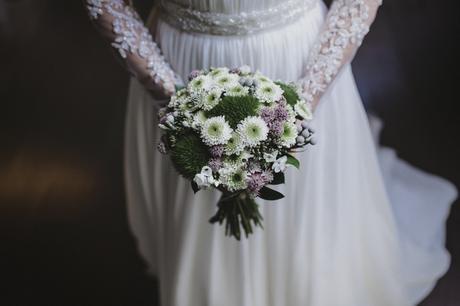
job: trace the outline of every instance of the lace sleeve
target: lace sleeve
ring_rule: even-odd
[[[90,17],[104,37],[106,37],[117,51],[127,68],[147,89],[152,91],[157,94],[169,96],[174,93],[176,84],[182,84],[181,78],[177,76],[162,55],[160,50],[134,8],[125,1],[121,0],[85,0],[87,9]]]
[[[382,4],[382,0],[334,0],[327,16],[326,21],[317,41],[313,47],[307,64],[305,76],[300,80],[300,84],[303,90],[303,96],[306,101],[311,103],[315,108],[322,95],[337,75],[343,65],[351,60],[366,34],[368,33],[370,25],[374,21],[378,8]]]

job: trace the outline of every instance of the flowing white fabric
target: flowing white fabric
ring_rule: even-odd
[[[444,247],[444,222],[456,193],[450,183],[419,171],[401,161],[389,150],[376,152],[369,126],[349,65],[346,65],[325,93],[316,111],[314,123],[318,144],[297,157],[301,160],[301,170],[288,169],[285,185],[278,187],[287,197],[277,202],[266,202],[259,200],[265,228],[256,230],[254,235],[240,242],[224,236],[223,227],[208,223],[220,195],[215,191],[201,191],[194,196],[189,183],[177,175],[167,156],[162,155],[154,148],[160,137],[154,107],[155,103],[147,91],[134,78],[131,84],[127,113],[125,159],[129,219],[141,253],[149,264],[150,272],[159,279],[161,306],[296,306],[300,305],[317,306],[396,306],[415,305],[427,294],[449,265],[449,256]],[[318,2],[298,20],[281,27],[248,35],[223,36],[192,33],[175,28],[160,19],[156,25],[155,39],[172,68],[184,79],[191,70],[216,66],[234,67],[247,64],[275,79],[296,81],[301,77],[311,49],[323,24],[326,12],[325,6]],[[230,1],[182,0],[186,4],[205,11],[238,13],[268,7],[279,0],[234,0]]]

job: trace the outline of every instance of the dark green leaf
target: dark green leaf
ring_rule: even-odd
[[[279,85],[283,91],[283,95],[289,105],[294,106],[300,99],[299,95],[298,95],[294,86],[293,85],[280,82],[274,82]]]
[[[285,182],[285,176],[283,172],[277,172],[279,173],[274,173],[274,177],[272,181],[270,183],[271,185],[275,185],[284,184]]]
[[[300,166],[300,164],[299,160],[298,160],[293,156],[289,154],[287,154],[287,164],[289,164],[297,168],[298,170]]]
[[[176,92],[184,88],[186,87],[182,85],[177,85],[176,83],[175,88]]]
[[[197,184],[195,183],[197,182],[191,181],[191,186],[194,192],[195,193],[196,193],[200,190]]]
[[[284,195],[279,192],[274,190],[267,187],[263,187],[259,192],[259,196],[261,199],[268,200],[272,201],[277,200],[284,198]]]

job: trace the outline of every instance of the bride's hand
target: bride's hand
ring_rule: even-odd
[[[165,83],[161,82],[159,83],[155,83],[149,88],[148,88],[150,93],[155,100],[168,100],[172,97],[171,96],[175,94],[176,90],[175,91],[175,86],[173,82],[171,82]]]

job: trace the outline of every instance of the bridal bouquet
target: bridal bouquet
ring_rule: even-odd
[[[288,164],[299,168],[299,162],[292,154],[313,143],[312,134],[307,122],[312,119],[311,107],[302,99],[298,89],[294,84],[275,82],[258,72],[252,72],[249,67],[244,66],[236,69],[218,68],[191,72],[187,87],[178,90],[168,105],[159,112],[159,127],[165,131],[158,146],[160,152],[169,154],[176,169],[182,176],[191,181],[191,186],[196,193],[199,189],[216,188],[222,192],[215,215],[210,219],[211,223],[225,223],[225,234],[240,239],[242,229],[247,237],[253,230],[253,226],[262,226],[262,218],[255,199],[276,200],[283,198],[282,194],[267,186],[285,183],[284,172]]]

